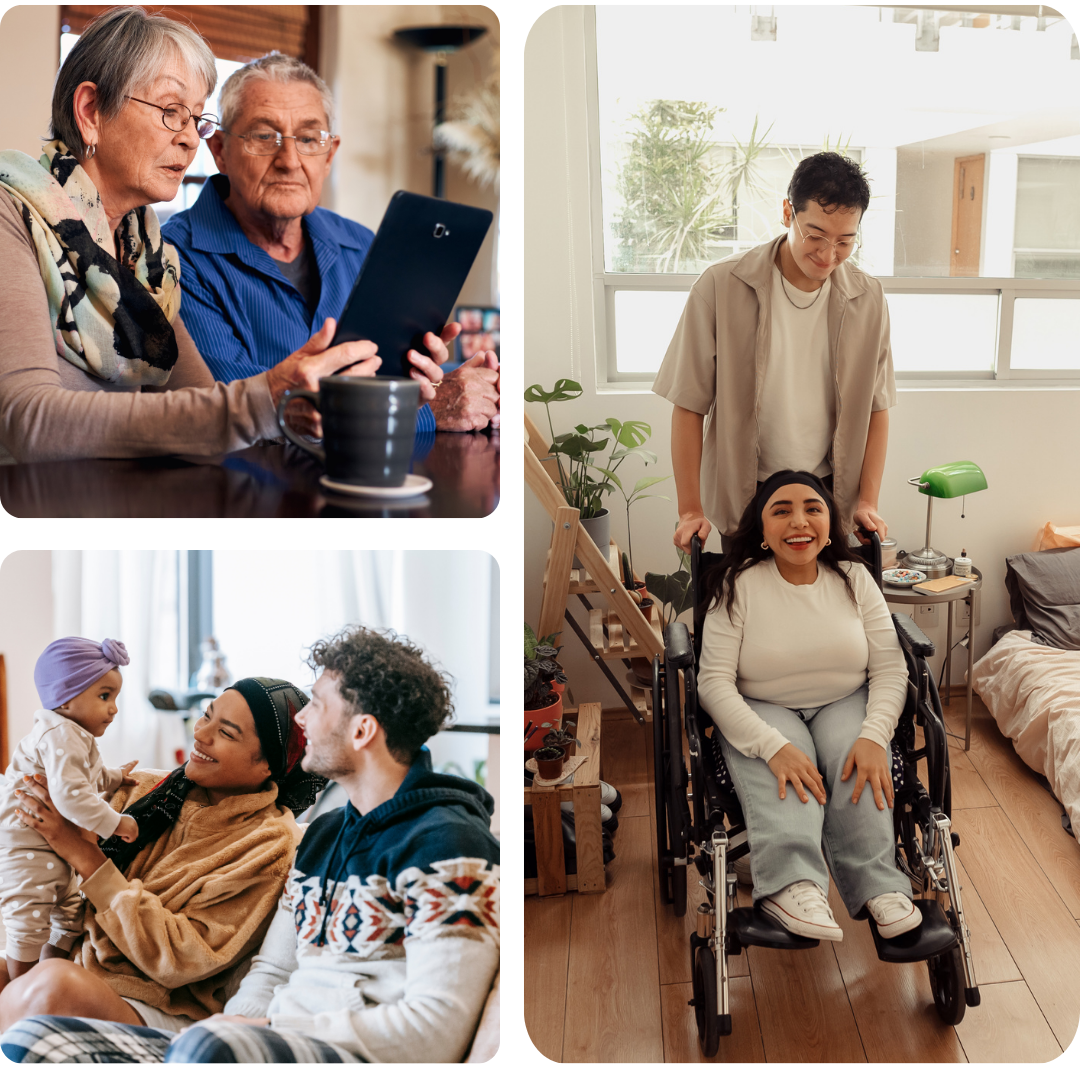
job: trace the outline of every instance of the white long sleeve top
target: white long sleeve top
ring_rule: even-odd
[[[41,709],[35,712],[32,730],[17,745],[10,764],[0,784],[0,829],[18,831],[21,847],[48,847],[47,842],[35,831],[21,824],[14,812],[20,805],[14,794],[24,775],[42,774],[46,776],[50,795],[58,811],[75,824],[104,838],[112,836],[122,816],[101,797],[113,795],[122,781],[121,768],[106,768],[97,747],[96,739],[76,722],[51,710]]]
[[[784,579],[772,558],[743,571],[736,581],[735,600],[730,618],[724,604],[706,615],[698,678],[698,697],[727,740],[744,755],[770,760],[789,740],[755,713],[744,699],[766,701],[793,709],[815,708],[848,696],[869,680],[869,701],[860,736],[887,748],[907,696],[907,668],[885,600],[865,566],[845,563],[857,601],[853,606],[839,577],[822,566],[813,585],[794,585]]]

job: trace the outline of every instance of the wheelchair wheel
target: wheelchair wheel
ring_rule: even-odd
[[[706,945],[696,949],[693,976],[693,1002],[700,1046],[704,1056],[708,1058],[715,1056],[719,1047],[718,998],[716,979],[716,960],[712,949]]]
[[[935,1006],[939,1016],[946,1025],[954,1026],[960,1023],[966,1012],[964,966],[961,946],[957,944],[953,949],[927,961],[932,992]]]

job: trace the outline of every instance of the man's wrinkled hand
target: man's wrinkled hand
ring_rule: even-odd
[[[464,432],[499,426],[500,388],[499,360],[493,351],[477,354],[444,377],[440,371],[433,383],[435,392],[431,405],[438,430]],[[421,372],[432,378],[433,374],[422,368]]]

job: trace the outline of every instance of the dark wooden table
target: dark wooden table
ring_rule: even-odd
[[[439,433],[429,449],[420,449],[411,466],[414,473],[431,478],[433,486],[426,494],[406,500],[356,498],[332,493],[319,483],[320,467],[311,456],[290,445],[270,444],[211,459],[171,457],[124,460],[95,459],[0,466],[0,501],[9,514],[20,517],[482,517],[491,513],[498,504],[500,486],[499,433]]]

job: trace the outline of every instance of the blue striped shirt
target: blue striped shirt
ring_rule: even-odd
[[[313,314],[296,287],[285,277],[269,254],[246,237],[212,181],[206,183],[195,205],[170,217],[161,230],[166,240],[178,247],[181,263],[182,319],[215,379],[226,383],[262,373],[302,347],[321,326],[327,317],[339,318],[374,235],[369,229],[320,207],[304,218],[322,283],[318,305]],[[417,432],[435,430],[435,418],[427,405],[418,411]]]

